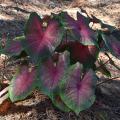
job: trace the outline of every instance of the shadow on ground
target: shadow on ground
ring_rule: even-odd
[[[7,21],[3,20],[0,20],[0,28],[3,28],[1,29],[0,30],[0,34],[6,33],[4,34],[11,36],[9,37],[13,37],[21,35],[24,33],[25,20],[24,19],[22,20],[10,20],[12,21],[8,20],[9,21],[5,20]]]
[[[32,119],[36,120],[40,119],[41,120],[47,119],[56,120],[105,120],[119,120],[120,118],[120,81],[118,80],[112,80],[114,81],[109,81],[111,82],[101,84],[96,90],[96,94],[97,98],[96,101],[93,106],[85,111],[81,112],[79,116],[76,116],[73,112],[65,113],[61,111],[54,107],[49,99],[43,95],[38,92],[36,96],[36,94],[34,94],[27,99],[25,100],[11,105],[11,107],[7,113],[2,115],[1,114],[1,118],[5,116],[14,116],[15,118],[15,120],[17,120],[17,117],[20,117],[21,120],[28,119],[32,120]],[[42,99],[43,97],[43,101]]]

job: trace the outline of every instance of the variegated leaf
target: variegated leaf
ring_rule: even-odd
[[[64,53],[59,55],[58,61],[56,62],[54,62],[52,58],[51,58],[47,60],[42,64],[40,66],[38,74],[40,78],[40,82],[39,86],[40,88],[44,93],[52,98],[53,92],[57,87],[67,67],[69,63],[69,56],[68,52],[66,52]]]
[[[82,73],[82,69],[80,64],[78,63],[76,63],[76,64],[70,67],[63,78],[63,82],[62,80],[60,89],[61,90],[60,94],[61,98],[68,107],[72,110],[78,115],[80,111],[84,110],[88,108],[94,103],[95,99],[95,88],[97,80],[95,73],[91,69],[89,70],[84,74]]]
[[[35,88],[36,83],[37,84],[35,80],[35,75],[36,75],[35,73],[35,69],[29,70],[28,66],[23,66],[19,68],[16,74],[13,78],[10,84],[9,89],[9,96],[12,102],[25,99],[32,91],[34,87]]]

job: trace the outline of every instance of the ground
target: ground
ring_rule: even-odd
[[[114,80],[110,80],[109,82],[97,85],[96,94],[97,98],[96,101],[93,106],[85,111],[81,112],[78,117],[72,112],[66,113],[62,112],[53,106],[51,102],[48,98],[48,97],[37,91],[33,91],[33,94],[29,96],[26,100],[15,103],[11,103],[7,100],[4,104],[0,106],[0,120],[120,120],[120,79],[116,79]],[[44,2],[37,2],[40,0],[23,0],[19,1],[15,0],[1,0],[0,9],[0,33],[9,33],[10,37],[14,37],[23,33],[25,22],[31,12],[35,11],[36,12],[40,15],[46,14],[50,14],[52,12],[58,12],[58,11],[67,9],[71,15],[74,15],[76,11],[77,10],[81,8],[87,11],[89,13],[87,14],[92,14],[103,20],[108,23],[117,27],[118,28],[120,28],[120,0],[116,0],[114,1],[112,0],[108,2],[102,3],[99,2],[95,4],[82,0],[76,4],[75,3],[71,4],[71,0],[67,1],[61,2],[62,0],[57,1],[55,0],[50,2],[46,4],[44,0],[42,1]],[[2,59],[4,58],[0,58],[1,61],[0,66],[1,66],[0,71],[0,79],[6,79],[10,78],[9,75],[9,71],[13,71],[14,74],[14,69],[15,65],[5,70],[4,69],[2,65]],[[107,68],[109,68],[111,72],[113,77],[120,76],[119,74],[120,70],[117,69],[109,64],[108,64]],[[110,55],[114,60],[116,65],[120,68],[120,60],[119,60],[114,57]],[[107,61],[108,58],[102,53],[101,53],[99,57],[105,61]],[[10,107],[7,111],[4,109],[8,107],[9,106]],[[104,77],[101,75],[100,73],[100,77]],[[4,72],[4,77],[3,74],[3,70]]]

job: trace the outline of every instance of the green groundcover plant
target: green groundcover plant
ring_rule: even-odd
[[[81,13],[77,12],[77,19],[72,18],[67,12],[61,12],[58,14],[52,14],[49,16],[41,18],[36,12],[30,14],[30,16],[26,24],[24,34],[23,36],[17,37],[13,40],[14,39],[9,39],[5,41],[5,45],[3,49],[1,46],[1,53],[8,55],[17,59],[23,58],[22,64],[18,65],[16,72],[12,79],[8,88],[8,96],[12,102],[25,99],[34,89],[38,89],[50,98],[53,104],[61,110],[66,112],[70,111],[74,111],[78,115],[82,111],[90,107],[94,102],[96,97],[95,94],[95,90],[98,79],[96,72],[99,67],[95,64],[98,59],[99,52],[104,51],[108,51],[112,53],[115,57],[120,58],[120,32],[116,28],[105,23],[98,19],[94,16],[90,16],[84,17]],[[101,69],[106,76],[110,77],[111,75],[100,59],[98,64],[102,65]],[[90,22],[93,25],[97,23],[101,24],[101,29],[94,30],[90,24]],[[24,58],[28,58],[27,60]]]

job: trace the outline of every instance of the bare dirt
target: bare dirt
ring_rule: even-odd
[[[101,84],[97,87],[96,92],[97,97],[96,101],[92,107],[87,110],[80,113],[77,117],[73,112],[65,113],[61,111],[54,107],[49,98],[38,91],[33,91],[33,94],[26,99],[26,100],[15,103],[14,104],[7,101],[2,105],[0,107],[0,120],[120,120],[120,79],[113,79],[115,80],[110,80],[109,82]],[[59,1],[53,0],[55,1],[47,1],[47,3],[43,0],[42,2],[39,0],[20,0],[22,1],[16,0],[0,0],[0,33],[6,33],[10,35],[12,37],[23,34],[25,22],[29,16],[30,13],[34,11],[38,13],[40,15],[50,14],[52,12],[58,12],[58,11],[67,9],[70,13],[70,14],[74,16],[75,12],[81,8],[85,10],[90,14],[92,14],[103,20],[108,23],[117,27],[118,28],[120,28],[120,0],[116,1],[106,2],[101,4],[100,2],[93,4],[90,2],[83,0],[77,0],[77,5],[75,1],[69,1],[71,0],[66,1],[58,0]],[[112,74],[112,77],[116,77],[116,76],[120,77],[120,70],[119,70],[112,66],[108,63],[107,67],[109,68]],[[6,73],[3,78],[2,76],[2,72],[4,71],[4,66],[2,66],[2,60],[5,58],[0,58],[0,79],[6,79],[10,78],[8,74],[9,72],[4,72]],[[116,65],[120,68],[120,60],[119,60],[114,57],[110,55],[114,60]],[[99,57],[105,61],[109,60],[108,59],[102,52]],[[10,67],[12,68],[7,68],[8,70],[13,70],[15,66]],[[7,111],[4,109],[8,107],[10,108]],[[104,76],[100,74],[100,78]],[[104,81],[100,81],[98,82],[102,82]]]

